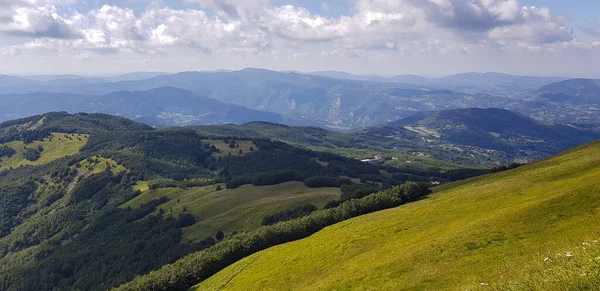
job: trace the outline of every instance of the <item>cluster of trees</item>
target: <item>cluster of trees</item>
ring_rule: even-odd
[[[11,147],[4,145],[6,146],[0,146],[0,158],[9,157],[9,158],[16,154],[16,150]]]
[[[23,152],[23,156],[26,160],[33,161],[37,161],[41,156],[40,150],[39,152],[38,149],[30,148],[25,148]]]
[[[32,177],[52,176],[52,181],[57,181],[61,178],[68,179],[77,171],[67,166],[64,159],[61,164],[48,167],[24,167],[18,177],[13,177],[20,183],[2,183],[16,174],[8,173],[0,182],[0,259],[10,252],[19,251],[37,244],[40,251],[36,260],[12,265],[5,261],[0,276],[0,290],[106,290],[121,283],[129,281],[139,274],[145,273],[172,262],[188,253],[202,249],[215,243],[214,239],[207,239],[195,245],[183,244],[181,228],[196,222],[192,214],[183,214],[174,218],[152,215],[158,206],[168,201],[166,197],[152,201],[135,209],[121,209],[117,206],[137,195],[131,188],[137,180],[136,173],[123,173],[116,175],[106,171],[83,179],[76,184],[67,203],[51,209],[45,208],[42,197],[35,200],[39,187],[47,187],[42,195],[51,195],[49,189],[56,186],[39,177],[31,181]],[[68,247],[60,245],[68,240]]]
[[[211,276],[224,268],[245,257],[262,250],[276,245],[304,238],[328,226],[350,218],[376,211],[398,206],[404,203],[414,201],[430,193],[429,189],[422,185],[414,183],[407,184],[373,194],[363,198],[347,201],[337,207],[314,212],[304,217],[264,227],[252,232],[235,235],[205,250],[191,254],[170,265],[165,266],[157,271],[135,279],[131,282],[121,286],[116,290],[125,291],[186,290],[201,281]]]
[[[188,179],[177,181],[170,179],[163,178],[150,181],[148,184],[149,190],[153,190],[161,188],[182,188],[201,187],[215,184],[215,179],[206,178],[202,178]]]
[[[4,184],[0,183],[0,238],[8,235],[12,228],[21,223],[26,214],[26,209],[30,201],[29,197],[34,193],[37,188],[36,184],[31,181],[21,184]]]
[[[372,175],[382,179],[379,169],[374,165],[367,163],[363,163],[354,159],[346,158],[326,153],[321,153],[294,147],[285,143],[262,140],[254,140],[259,150],[244,156],[225,157],[219,160],[213,160],[214,165],[209,165],[209,168],[218,168],[222,169],[220,173],[221,180],[226,181],[228,188],[236,188],[244,184],[263,185],[271,185],[291,181],[302,181],[309,187],[338,187],[351,183],[350,179],[338,177],[343,176],[358,178],[365,175]],[[400,184],[400,182],[388,183],[388,187]]]
[[[522,165],[522,164],[513,163],[507,166],[500,166],[489,169],[483,168],[465,168],[445,170],[437,169],[423,169],[407,167],[398,168],[384,165],[380,166],[380,169],[388,172],[392,178],[398,181],[404,182],[408,181],[423,182],[434,180],[442,182],[452,182],[466,179],[482,175],[513,169]]]
[[[235,177],[228,181],[226,185],[228,189],[234,189],[246,184],[251,184],[255,186],[274,185],[290,181],[303,181],[305,177],[304,173],[294,170],[281,170],[277,171],[263,172],[252,174],[246,174]]]

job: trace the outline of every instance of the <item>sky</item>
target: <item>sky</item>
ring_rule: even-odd
[[[328,70],[343,71],[356,74],[440,76],[465,72],[498,72],[526,75],[600,78],[600,3],[596,0],[281,0],[0,0],[0,74],[74,74],[97,75],[147,71],[174,72],[228,69],[235,70],[248,67],[309,72]]]

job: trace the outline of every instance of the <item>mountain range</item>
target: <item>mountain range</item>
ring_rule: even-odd
[[[156,126],[206,124],[243,123],[258,120],[270,122],[283,122],[284,118],[278,114],[248,109],[241,106],[223,103],[214,99],[199,96],[181,89],[170,87],[161,87],[145,91],[118,91],[98,96],[88,95],[78,95],[66,93],[37,93],[0,95],[0,99],[5,105],[0,108],[0,120],[6,120],[54,111],[104,113],[122,116]]]
[[[343,79],[362,81],[385,82],[395,83],[414,84],[420,85],[432,88],[470,93],[483,93],[499,95],[513,95],[521,93],[526,93],[552,83],[563,81],[569,79],[562,77],[544,77],[522,76],[511,75],[491,72],[483,73],[464,73],[443,77],[433,78],[429,78],[413,75],[400,75],[389,77],[384,77],[372,75],[355,75],[342,72],[332,71],[311,72],[310,74],[315,75]]]
[[[0,75],[0,100],[30,99],[33,95],[54,100],[47,108],[40,108],[45,103],[37,104],[39,110],[5,112],[4,120],[12,118],[56,110],[76,112],[71,104],[74,99],[89,99],[93,96],[94,104],[100,104],[103,97],[110,97],[112,93],[119,92],[120,98],[125,98],[127,94],[134,95],[131,99],[139,98],[139,92],[165,87],[177,88],[195,94],[200,102],[207,102],[208,98],[227,104],[241,106],[253,111],[246,119],[239,114],[233,119],[216,112],[218,108],[212,107],[197,114],[189,111],[198,110],[197,103],[188,110],[175,104],[159,119],[157,111],[146,112],[126,107],[133,104],[123,103],[121,110],[108,112],[131,118],[142,115],[146,121],[163,125],[215,124],[224,122],[263,121],[283,122],[293,125],[311,125],[339,130],[350,130],[383,124],[407,117],[419,112],[475,107],[484,108],[502,108],[521,113],[545,123],[600,123],[596,105],[598,90],[594,80],[532,77],[516,76],[494,73],[466,73],[442,78],[428,79],[416,76],[399,76],[389,79],[373,76],[361,77],[335,72],[319,72],[312,74],[289,72],[280,72],[258,69],[246,69],[239,71],[189,72],[173,74],[155,73],[141,73],[116,77],[111,81],[102,79],[71,76],[43,77],[38,76],[32,79]],[[166,102],[153,97],[157,107],[168,107]],[[102,111],[92,104],[80,110]],[[268,118],[258,119],[256,110],[264,113]],[[221,105],[221,113],[230,110],[229,105]],[[172,94],[166,94],[164,98],[172,98]],[[182,94],[190,100],[191,95]]]

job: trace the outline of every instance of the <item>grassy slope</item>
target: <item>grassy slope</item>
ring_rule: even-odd
[[[191,242],[212,236],[219,230],[229,233],[235,231],[249,231],[259,227],[264,216],[304,203],[311,203],[321,207],[330,200],[338,199],[341,193],[339,188],[309,188],[300,182],[289,182],[271,186],[259,186],[245,185],[236,189],[216,191],[216,187],[212,186],[193,188],[184,190],[179,188],[158,189],[153,191],[146,191],[121,207],[135,206],[163,196],[167,197],[171,200],[159,207],[165,210],[165,215],[177,215],[185,210],[197,217],[198,223],[184,229],[184,235],[186,240]]]
[[[376,290],[467,290],[480,288],[526,290],[569,290],[591,288],[600,284],[600,223],[600,142],[574,149],[551,159],[502,173],[476,178],[441,188],[428,199],[396,208],[363,216],[334,225],[306,239],[274,247],[246,258],[198,285],[196,290],[328,290],[333,289]]]
[[[5,144],[8,146],[13,148],[18,152],[8,159],[7,157],[0,159],[0,170],[8,169],[11,167],[15,168],[21,165],[40,165],[45,164],[66,156],[76,154],[87,142],[88,136],[83,134],[79,135],[75,134],[68,134],[72,139],[65,138],[63,133],[53,133],[53,138],[52,142],[48,137],[42,141],[34,141],[33,143],[26,145],[21,141],[15,141]],[[44,149],[40,157],[37,161],[29,161],[23,158],[24,147],[37,149],[38,145],[41,145]]]

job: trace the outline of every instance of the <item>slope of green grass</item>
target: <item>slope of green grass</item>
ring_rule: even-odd
[[[306,239],[274,247],[245,258],[196,286],[196,290],[469,290],[475,289],[516,290],[594,290],[600,283],[600,198],[600,143],[593,143],[570,151],[550,159],[509,171],[477,178],[441,187],[430,198],[393,209],[378,212],[348,220],[329,227]]]
[[[341,193],[339,188],[309,188],[300,182],[289,182],[271,186],[261,186],[245,185],[235,189],[226,189],[216,192],[216,186],[209,186],[186,189],[176,188],[169,188],[145,191],[140,195],[120,207],[135,207],[139,205],[164,196],[168,197],[170,200],[158,207],[164,210],[166,215],[176,216],[185,212],[193,214],[197,217],[197,223],[184,229],[184,236],[187,242],[194,242],[214,235],[219,229],[226,233],[254,230],[260,227],[263,217],[304,203],[311,203],[319,207],[324,206],[330,200],[339,199]]]
[[[42,141],[35,141],[30,144],[25,145],[22,141],[15,141],[4,144],[16,150],[16,154],[9,158],[7,157],[0,159],[0,170],[4,170],[18,167],[22,165],[43,165],[63,157],[75,154],[88,142],[88,135],[82,134],[74,134],[52,133],[52,138],[46,138]],[[36,149],[41,145],[44,148],[39,159],[35,161],[26,160],[23,156],[24,147]]]

